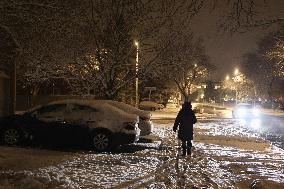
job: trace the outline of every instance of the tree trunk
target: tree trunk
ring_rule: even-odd
[[[109,93],[105,92],[103,98],[103,99],[108,100],[113,100],[117,97],[118,93],[119,92]]]
[[[16,58],[11,62],[10,69],[11,67],[10,72],[10,93],[11,97],[10,100],[11,98],[10,105],[10,112],[8,113],[13,114],[15,114],[16,104],[16,62],[17,58]]]
[[[271,77],[273,78],[270,80],[268,91],[269,100],[272,102],[273,101],[272,96],[272,86],[275,79],[275,77]]]

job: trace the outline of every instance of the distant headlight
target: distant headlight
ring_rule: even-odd
[[[250,126],[255,129],[259,128],[260,127],[262,123],[261,124],[261,120],[257,119],[253,119],[250,123]]]
[[[253,109],[252,111],[253,115],[258,116],[260,112],[259,109]]]
[[[246,115],[247,113],[247,109],[243,108],[239,108],[239,110],[238,108],[236,112],[237,114],[237,115],[241,117]]]

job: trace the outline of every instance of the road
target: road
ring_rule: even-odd
[[[264,137],[272,142],[279,147],[283,149],[284,149],[284,117],[282,116],[269,115],[265,114],[261,114],[259,118],[251,120],[250,124],[254,129],[255,131],[259,133]]]
[[[260,112],[258,116],[257,117],[242,119],[238,119],[238,121],[254,132],[255,132],[264,137],[280,148],[284,149],[284,114],[282,113],[278,113],[273,114],[273,112],[268,113]],[[208,106],[203,107],[203,112],[208,115],[212,117],[219,118],[228,119],[232,119],[231,109],[226,109],[226,108],[210,106],[206,105]]]

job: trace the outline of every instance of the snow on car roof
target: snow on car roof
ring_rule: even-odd
[[[136,114],[131,114],[120,109],[105,103],[96,102],[91,100],[77,99],[65,99],[67,100],[63,100],[55,101],[51,102],[45,105],[35,106],[37,107],[35,107],[28,111],[31,112],[43,106],[55,104],[75,104],[79,105],[88,106],[99,110],[109,115],[113,118],[116,116],[123,117],[128,119],[132,121],[138,119]]]
[[[141,110],[128,104],[121,102],[110,100],[95,100],[94,102],[108,103],[109,104],[123,110],[124,111],[139,115],[141,117],[145,117],[149,118],[151,117],[151,113],[147,111]]]

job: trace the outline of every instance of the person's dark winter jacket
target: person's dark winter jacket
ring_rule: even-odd
[[[191,108],[192,108],[190,103],[189,102],[185,102],[181,110],[179,112],[177,116],[173,127],[173,131],[176,132],[176,131],[179,126],[178,134],[178,138],[183,141],[188,141],[193,140],[193,123],[194,125],[197,121],[195,114]]]

